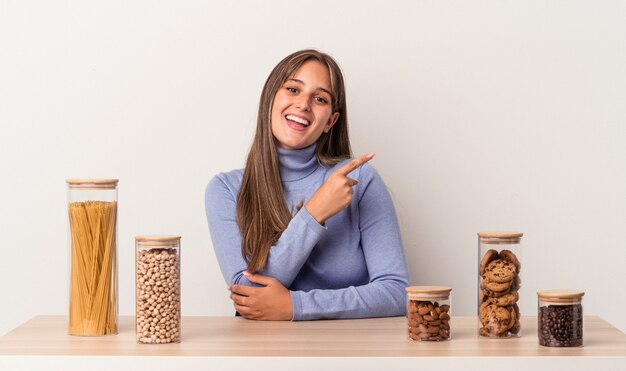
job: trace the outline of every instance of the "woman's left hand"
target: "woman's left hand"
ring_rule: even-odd
[[[272,277],[243,272],[247,279],[251,282],[263,285],[265,287],[253,287],[242,285],[231,285],[230,288],[231,293],[230,298],[233,300],[235,309],[244,317],[248,319],[261,320],[292,320],[293,316],[293,310],[290,292],[278,280]]]

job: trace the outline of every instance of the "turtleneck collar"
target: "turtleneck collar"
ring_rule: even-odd
[[[315,153],[316,151],[316,143],[306,148],[294,150],[277,147],[279,161],[281,181],[285,182],[291,182],[300,180],[312,174],[319,166]]]

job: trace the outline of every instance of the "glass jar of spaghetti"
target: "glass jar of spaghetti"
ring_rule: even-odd
[[[505,338],[521,336],[520,312],[518,305],[521,282],[520,274],[521,270],[521,239],[524,233],[516,232],[479,232],[478,237],[478,299],[479,335],[492,338]]]
[[[136,338],[139,343],[159,344],[180,342],[180,312],[181,308],[180,301],[180,236],[136,236],[135,240],[136,250]]]
[[[118,333],[117,245],[117,179],[68,179],[68,208],[71,260],[69,314],[69,335],[96,336]]]
[[[415,341],[443,341],[450,339],[450,296],[451,288],[440,286],[412,286],[406,288],[407,300],[408,338]]]
[[[546,290],[538,292],[538,339],[540,345],[550,347],[579,347],[583,345],[583,316],[582,297],[585,291],[569,290]]]

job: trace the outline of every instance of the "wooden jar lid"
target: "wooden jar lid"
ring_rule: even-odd
[[[480,242],[486,244],[518,244],[520,241],[523,234],[522,232],[477,232],[479,239],[480,237]]]
[[[135,237],[136,243],[136,248],[155,248],[174,247],[178,247],[180,244],[181,236],[173,235],[142,235]]]
[[[118,179],[66,179],[66,183],[67,183],[70,189],[91,189],[98,190],[111,189],[115,189],[118,183]]]
[[[450,287],[440,286],[410,286],[405,289],[409,296],[413,298],[426,298],[433,299],[431,298],[443,299],[447,299],[449,296],[452,289]]]
[[[564,305],[579,304],[581,301],[585,293],[584,291],[576,290],[544,290],[536,292],[538,296],[542,302],[546,304],[557,305]]]
[[[583,297],[586,292],[579,290],[543,290],[537,292],[537,295],[542,298],[550,298],[571,299],[579,299]]]
[[[478,232],[478,236],[482,238],[498,238],[507,239],[516,238],[520,238],[524,235],[523,234],[522,232]]]

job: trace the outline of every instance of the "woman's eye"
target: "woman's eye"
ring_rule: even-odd
[[[286,87],[287,90],[292,93],[297,93],[297,89],[292,87]]]
[[[327,103],[327,100],[325,98],[321,97],[317,96],[319,97],[315,97],[315,100],[319,102],[320,103],[325,103],[323,104]]]

